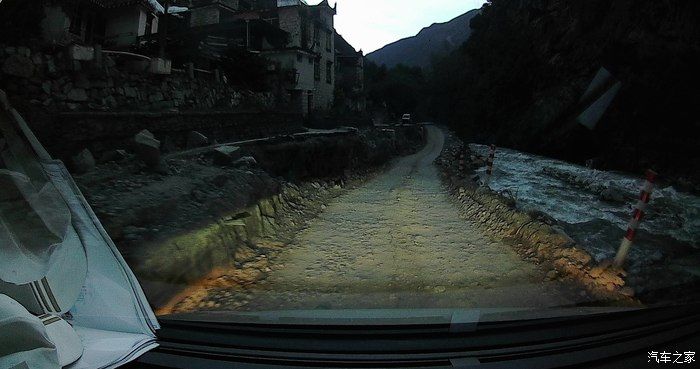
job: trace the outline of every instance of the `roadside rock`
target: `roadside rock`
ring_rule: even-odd
[[[240,147],[232,146],[221,146],[214,149],[213,154],[213,160],[214,164],[223,166],[232,164],[234,160],[240,159],[241,155],[241,151]]]
[[[68,92],[67,97],[68,100],[76,102],[83,102],[88,100],[88,98],[87,94],[85,90],[81,88],[74,88]]]
[[[35,69],[35,67],[31,59],[25,56],[17,54],[14,54],[7,58],[4,63],[2,69],[3,72],[8,75],[24,78],[29,78],[33,76]]]
[[[187,141],[187,147],[188,149],[201,147],[206,146],[209,144],[209,139],[204,135],[196,131],[193,131],[189,133]]]
[[[86,173],[94,169],[96,163],[94,158],[92,154],[88,149],[85,149],[72,158],[72,162],[74,171],[81,174]]]
[[[246,156],[239,159],[234,162],[234,166],[239,167],[252,167],[258,165],[257,161],[254,157],[250,156]]]
[[[111,150],[106,152],[101,156],[99,161],[100,163],[113,162],[119,162],[127,158],[127,153],[126,151],[121,149],[116,149],[118,150]]]
[[[160,141],[156,140],[151,132],[147,130],[143,130],[134,137],[136,152],[140,159],[144,161],[149,167],[154,168],[159,166],[160,162]]]

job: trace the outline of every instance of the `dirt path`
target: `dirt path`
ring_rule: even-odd
[[[533,264],[523,261],[509,246],[492,241],[470,222],[459,217],[456,207],[444,191],[433,162],[441,151],[444,141],[443,133],[435,127],[429,127],[427,146],[417,154],[399,159],[389,170],[366,184],[339,197],[304,231],[299,234],[295,242],[271,260],[272,270],[266,279],[247,291],[248,304],[235,310],[324,309],[355,308],[416,308],[541,307],[567,305],[571,289],[558,282],[543,282],[544,274]]]

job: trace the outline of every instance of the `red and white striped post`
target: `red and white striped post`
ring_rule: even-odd
[[[640,198],[635,207],[632,219],[629,224],[626,234],[622,241],[614,261],[614,265],[617,267],[621,267],[624,263],[633,241],[637,230],[643,218],[645,210],[650,200],[656,178],[658,174],[650,169],[645,172],[646,181],[641,191]]]
[[[490,147],[490,153],[487,162],[487,176],[484,184],[488,184],[490,181],[491,177],[493,173],[493,168],[495,157],[496,147],[493,143]]]

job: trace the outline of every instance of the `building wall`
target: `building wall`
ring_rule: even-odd
[[[60,44],[64,43],[70,39],[69,33],[70,21],[69,17],[60,5],[44,6],[45,16],[41,21],[42,35],[44,40],[50,44]]]
[[[314,68],[314,58],[311,54],[297,50],[287,50],[265,53],[265,57],[272,61],[277,62],[283,70],[296,70],[299,74],[299,81],[295,84],[290,84],[286,87],[289,92],[294,110],[299,111],[306,115],[308,114],[308,93],[315,91]]]
[[[146,13],[136,7],[126,7],[124,8],[110,10],[110,16],[107,18],[105,26],[105,46],[127,46],[135,43],[139,35],[145,35]]]
[[[309,88],[313,94],[313,109],[323,111],[331,108],[333,103],[336,77],[335,72],[334,15],[330,9],[323,7],[311,7],[302,5],[286,6],[278,8],[279,27],[289,33],[288,47],[307,48],[318,55],[313,63],[317,63],[320,70],[319,78],[315,79],[314,64],[309,65],[306,57],[298,68],[302,74],[301,78],[307,83],[310,77],[314,87]],[[319,9],[322,26],[317,29],[316,20],[312,14]],[[327,64],[331,62],[330,71]],[[330,75],[330,83],[328,78]]]
[[[289,38],[287,46],[292,47],[301,47],[301,16],[299,11],[299,7],[283,7],[278,9],[279,19],[279,28],[289,33]]]
[[[319,44],[315,45],[314,50],[320,54],[319,62],[321,70],[320,79],[315,81],[314,105],[317,110],[327,110],[331,108],[333,103],[336,77],[335,74],[335,48],[334,41],[335,35],[333,14],[329,11],[323,10],[321,15],[328,30],[323,29],[319,30]],[[327,49],[327,38],[330,37],[330,47]],[[327,67],[328,63],[332,63],[329,71]],[[330,74],[330,84],[328,81],[328,71]],[[309,28],[313,29],[313,26]]]
[[[200,8],[192,9],[190,13],[190,26],[193,27],[208,25],[213,24],[218,24],[220,21],[220,10],[214,5],[203,7]]]

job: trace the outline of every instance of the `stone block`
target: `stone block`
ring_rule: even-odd
[[[150,63],[149,72],[153,74],[163,75],[167,75],[171,74],[171,70],[172,64],[171,60],[160,58],[151,58]]]
[[[71,101],[78,102],[83,102],[88,100],[88,96],[85,90],[86,89],[78,88],[72,88],[67,94],[67,99]]]
[[[84,149],[83,151],[72,157],[73,170],[77,173],[86,173],[92,170],[95,166],[95,160],[92,154],[88,149]]]
[[[3,73],[13,76],[24,78],[29,78],[33,76],[35,71],[35,66],[30,58],[18,54],[14,54],[7,58],[3,64],[2,69]]]
[[[111,150],[106,152],[101,156],[99,161],[102,163],[109,162],[113,162],[111,161],[118,162],[122,161],[127,158],[127,153],[126,151],[121,149],[116,149],[118,150]]]
[[[241,156],[241,151],[240,147],[232,146],[221,146],[214,149],[213,154],[213,160],[216,165],[228,165],[232,164],[236,160],[238,160]]]
[[[276,215],[276,211],[272,201],[269,199],[264,199],[259,202],[259,207],[262,215],[266,217],[270,217],[274,218]]]
[[[144,130],[137,134],[134,138],[136,152],[139,158],[145,162],[149,167],[154,168],[158,167],[160,164],[160,141],[156,140],[150,131]]]
[[[44,81],[42,84],[42,90],[47,94],[51,94],[52,86],[51,82],[49,81]]]
[[[207,137],[200,133],[196,131],[191,131],[188,136],[187,143],[187,148],[193,148],[202,147],[208,145],[209,141]]]
[[[17,48],[17,54],[28,58],[31,56],[31,52],[29,48],[22,46]]]
[[[90,61],[94,59],[94,48],[89,46],[75,45],[71,45],[68,49],[69,58],[75,61]]]
[[[128,87],[124,87],[124,95],[127,97],[133,98],[137,97],[137,92],[135,88],[127,86]]]

